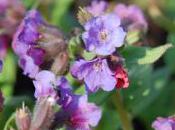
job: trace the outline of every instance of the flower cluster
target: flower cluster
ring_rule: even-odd
[[[18,28],[17,32],[15,34],[12,45],[14,50],[19,57],[20,58],[19,63],[19,64],[24,71],[24,74],[28,75],[29,77],[34,78],[39,71],[44,68],[45,69],[51,69],[58,74],[59,73],[64,72],[67,65],[67,51],[66,53],[67,44],[65,43],[63,35],[59,30],[52,26],[47,24],[36,10],[33,10],[29,11],[24,19]],[[60,63],[60,67],[56,68],[55,66]],[[60,59],[65,59],[64,62],[60,62]]]
[[[58,126],[66,125],[67,129],[74,130],[82,129],[86,129],[89,130],[91,125],[93,127],[97,125],[101,117],[101,111],[99,107],[98,107],[93,103],[88,103],[87,100],[87,96],[85,95],[82,96],[80,95],[73,94],[71,87],[65,77],[58,77],[57,79],[53,72],[43,70],[37,74],[34,81],[33,81],[35,88],[35,97],[39,99],[42,98],[47,97],[51,97],[61,106],[61,110],[60,111],[56,113],[54,121],[55,121],[55,126],[51,126],[54,127]]]
[[[88,60],[82,56],[78,56],[76,60],[70,68],[68,72],[68,47],[69,45],[65,39],[63,33],[55,27],[46,22],[38,11],[34,10],[29,11],[23,19],[14,36],[12,45],[15,52],[19,57],[19,65],[23,70],[25,75],[27,75],[32,78],[35,89],[35,93],[34,95],[39,102],[42,99],[48,98],[52,100],[54,104],[56,103],[61,109],[54,114],[53,121],[50,126],[52,129],[63,126],[70,130],[89,130],[97,125],[100,120],[102,113],[101,109],[93,103],[88,103],[88,96],[89,92],[96,92],[100,89],[107,91],[111,91],[115,88],[127,88],[129,85],[128,75],[126,70],[123,66],[122,58],[119,54],[118,48],[122,47],[124,45],[125,39],[127,33],[125,28],[123,25],[123,18],[114,11],[106,14],[106,11],[108,6],[106,2],[101,1],[98,6],[98,1],[94,1],[91,6],[85,8],[94,15],[89,15],[86,19],[86,10],[81,9],[82,13],[78,15],[85,14],[83,22],[84,31],[81,35],[81,41],[83,42],[82,49],[88,53],[94,54],[95,56],[89,60]],[[85,83],[86,91],[84,95],[75,94],[73,88],[64,76],[65,71],[69,73],[77,80]]]
[[[30,10],[26,15],[24,19],[20,25],[14,37],[12,45],[15,52],[19,57],[19,64],[24,71],[24,74],[28,75],[29,77],[34,79],[33,83],[35,87],[35,96],[38,100],[46,98],[52,99],[56,103],[61,107],[60,111],[55,114],[54,122],[57,124],[63,123],[62,124],[66,125],[67,129],[73,129],[71,130],[80,129],[90,129],[91,125],[93,127],[97,125],[101,117],[101,109],[93,103],[88,103],[87,95],[78,95],[74,94],[72,88],[69,84],[66,78],[62,76],[61,77],[62,73],[58,73],[61,71],[65,71],[65,66],[66,68],[68,62],[67,49],[67,44],[64,39],[63,34],[59,30],[52,26],[47,24],[43,19],[38,11],[34,10]],[[64,122],[60,122],[61,119]],[[65,116],[61,116],[65,114]]]
[[[175,128],[175,117],[172,117],[164,118],[159,117],[156,119],[157,120],[153,122],[152,127],[156,130],[174,130]]]
[[[118,4],[112,9],[111,13],[113,13],[119,17],[120,17],[121,21],[121,25],[125,31],[134,31],[136,30],[143,31],[143,32],[147,30],[147,25],[148,27],[146,20],[145,21],[144,15],[141,9],[135,5],[131,5],[127,6],[123,4]],[[86,7],[87,11],[94,15],[94,16],[98,16],[103,14],[108,11],[109,6],[107,2],[103,1],[93,1],[91,5],[91,6]],[[110,8],[109,10],[111,10]],[[110,19],[109,20],[110,22]]]
[[[83,80],[85,82],[86,88],[89,92],[95,92],[100,88],[101,88],[106,91],[110,91],[114,89],[115,87],[120,88],[124,87],[125,88],[129,86],[128,77],[126,72],[119,61],[112,61],[111,59],[111,62],[118,62],[111,68],[109,65],[108,58],[112,56],[115,57],[116,53],[116,48],[123,46],[126,33],[122,27],[121,26],[121,21],[119,17],[115,14],[113,13],[109,13],[107,14],[106,14],[95,16],[88,20],[84,25],[85,32],[83,32],[82,37],[86,51],[96,54],[95,58],[89,61],[88,61],[84,59],[80,59],[73,64],[71,68],[71,72],[73,76],[79,80]]]

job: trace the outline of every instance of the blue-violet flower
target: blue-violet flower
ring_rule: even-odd
[[[82,35],[82,38],[84,42],[85,46],[85,47],[88,51],[93,52],[99,55],[109,55],[113,53],[116,49],[116,47],[120,47],[124,44],[124,40],[126,33],[124,32],[122,27],[120,27],[120,19],[117,15],[113,14],[106,14],[101,16],[95,17],[90,20],[84,25],[85,31]]]
[[[95,92],[100,88],[101,88],[106,91],[110,91],[114,89],[116,84],[116,80],[114,76],[114,73],[112,73],[107,63],[106,59],[101,59],[100,58],[90,61],[86,61],[82,59],[78,61],[77,60],[73,66],[72,65],[71,71],[72,75],[78,79],[80,80],[84,80],[85,84],[87,88],[90,92]]]

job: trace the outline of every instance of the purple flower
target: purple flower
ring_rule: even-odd
[[[171,117],[165,118],[158,117],[156,120],[156,121],[153,122],[152,127],[156,130],[175,130],[175,117]]]
[[[24,74],[28,74],[30,76],[28,77],[34,78],[37,72],[38,73],[40,69],[39,65],[40,65],[43,63],[45,51],[43,49],[36,47],[35,46],[40,37],[39,29],[43,26],[44,26],[44,21],[43,21],[41,16],[37,11],[33,10],[31,11],[29,11],[24,19],[20,25],[16,33],[15,33],[12,45],[15,52],[19,57],[20,58],[20,62],[19,63],[23,70],[24,70]]]
[[[15,34],[12,45],[14,50],[18,55],[22,55],[26,54],[28,49],[30,49],[31,46],[32,48],[32,45],[36,45],[37,44],[37,40],[39,40],[40,36],[39,30],[44,22],[43,22],[40,14],[35,10],[30,10],[32,11],[29,11],[24,19],[18,28],[17,32]]]
[[[39,67],[35,64],[32,58],[26,55],[25,55],[21,57],[19,61],[19,63],[20,67],[24,70],[23,74],[24,72],[24,75],[28,75],[29,77],[34,78],[39,71]]]
[[[106,11],[108,5],[107,2],[103,1],[98,1],[94,0],[96,1],[92,1],[91,5],[87,7],[86,6],[87,11],[94,15],[94,16],[98,16],[102,14]]]
[[[123,45],[125,36],[126,34],[120,26],[120,18],[113,14],[107,14],[101,16],[95,17],[90,20],[84,25],[85,31],[82,35],[82,36],[85,46],[87,50],[95,53],[99,55],[109,55],[113,53],[116,49],[114,48],[119,47],[120,47]]]
[[[67,56],[67,46],[64,40],[62,32],[60,31],[56,28],[46,23],[43,19],[39,12],[35,10],[32,10],[28,12],[18,28],[17,31],[14,36],[12,44],[13,48],[15,52],[19,57],[20,61],[19,63],[23,70],[24,70],[24,74],[28,74],[30,78],[35,78],[33,77],[37,74],[35,73],[38,72],[42,70],[46,70],[50,69],[56,73],[60,73],[58,72],[65,70],[67,63],[68,63],[65,57]],[[57,65],[59,61],[63,61],[64,64],[60,65],[57,70]],[[29,67],[31,67],[36,71],[31,71]],[[63,68],[62,70],[58,69]],[[64,65],[65,67],[62,66]]]
[[[101,118],[101,113],[102,113],[100,108],[98,107],[93,103],[88,103],[87,99],[87,95],[84,95],[84,96],[77,97],[79,98],[73,102],[77,104],[76,105],[70,109],[68,108],[72,106],[70,106],[57,113],[56,118],[56,119],[58,122],[59,123],[65,123],[66,125],[67,130],[91,130],[90,126],[93,127],[97,126],[98,123]]]
[[[42,70],[44,71],[40,71],[35,77],[35,80],[33,81],[35,88],[35,97],[37,98],[48,97],[52,97],[62,108],[66,108],[72,101],[75,96],[72,92],[72,91],[71,87],[66,79],[67,78],[61,77],[57,78],[55,74],[50,71]]]
[[[27,53],[28,53],[29,56],[33,59],[35,64],[37,65],[41,65],[44,61],[44,56],[45,52],[43,49],[39,48],[36,48],[32,47],[34,48],[30,48]]]
[[[116,84],[116,81],[114,75],[109,68],[108,64],[107,63],[106,59],[98,59],[100,58],[90,61],[86,61],[81,59],[81,60],[75,62],[71,69],[71,72],[73,76],[80,80],[84,80],[85,83],[88,90],[92,92],[96,92],[99,88],[101,88],[106,91],[110,91],[114,89]]]
[[[68,107],[68,105],[70,105],[72,101],[76,96],[72,93],[72,91],[71,87],[66,78],[62,77],[60,77],[57,81],[56,86],[57,84],[57,91],[58,91],[57,93],[59,94],[59,98],[57,102],[58,102],[58,104],[62,106],[64,108]]]
[[[140,8],[135,5],[133,5],[127,6],[123,4],[119,4],[115,7],[114,11],[121,19],[121,24],[127,31],[131,31],[136,29],[143,30],[143,31],[147,30],[147,23],[144,17],[144,15]]]
[[[56,89],[56,77],[53,73],[49,71],[43,70],[44,71],[40,71],[35,77],[35,81],[34,79],[33,83],[35,87],[35,96],[36,98],[49,97],[49,96],[54,97],[56,96],[56,91],[54,90],[54,86]]]

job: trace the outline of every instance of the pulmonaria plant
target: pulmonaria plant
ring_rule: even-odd
[[[165,118],[159,117],[156,119],[157,120],[153,122],[152,127],[156,130],[175,130],[175,117],[171,117]]]
[[[75,58],[69,72],[67,68],[69,60],[68,49],[69,45],[65,39],[63,33],[55,27],[46,22],[38,11],[34,10],[29,11],[24,18],[18,28],[14,36],[12,45],[15,52],[19,57],[19,65],[23,70],[25,75],[27,75],[32,78],[35,89],[35,97],[40,104],[35,106],[35,111],[33,114],[33,118],[28,124],[31,130],[35,129],[39,130],[43,128],[47,130],[60,128],[64,126],[68,130],[91,130],[91,127],[96,127],[101,118],[102,114],[101,108],[93,103],[88,102],[89,91],[94,93],[101,89],[105,91],[110,91],[120,88],[127,88],[129,85],[129,81],[127,72],[123,65],[122,57],[119,55],[121,46],[124,46],[127,33],[123,26],[123,20],[114,11],[106,13],[108,6],[106,2],[101,1],[99,5],[96,0],[92,5],[86,8],[80,8],[78,15],[79,22],[83,25],[84,29],[80,37],[80,41],[82,41],[81,47],[76,46],[89,54],[93,54],[94,56],[88,60],[82,54],[74,56]],[[81,86],[85,85],[85,94],[74,94],[74,87],[70,85],[68,80],[64,77],[64,73],[71,74],[76,80],[80,81]],[[59,111],[53,111],[51,104],[59,106]],[[18,127],[22,126],[21,120],[17,117]],[[45,119],[49,122],[46,128]],[[47,120],[47,113],[49,116],[50,121]],[[18,111],[16,115],[21,115]]]

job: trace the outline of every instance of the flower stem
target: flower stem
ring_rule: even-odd
[[[119,115],[123,129],[124,130],[133,130],[133,128],[131,120],[129,117],[128,113],[125,109],[122,101],[121,96],[119,91],[117,91],[113,96],[112,99],[113,97],[113,102],[116,107],[117,111],[119,114]]]
[[[43,3],[43,0],[36,0],[32,7],[32,9],[37,9],[39,6],[42,1]]]

